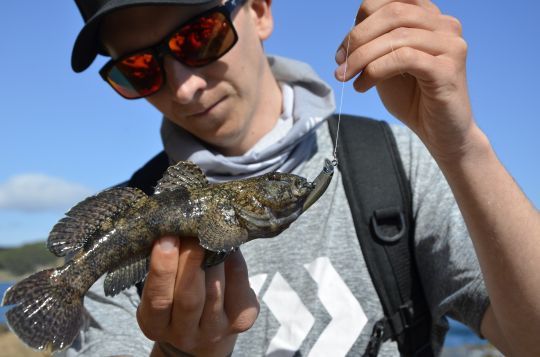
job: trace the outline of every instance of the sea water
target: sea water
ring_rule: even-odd
[[[0,298],[1,300],[4,295],[5,291],[12,285],[12,282],[0,282]],[[0,324],[4,324],[5,322],[5,312],[7,311],[7,307],[0,307]]]

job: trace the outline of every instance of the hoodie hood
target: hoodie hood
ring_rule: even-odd
[[[315,129],[329,117],[335,110],[335,104],[332,89],[323,81],[318,76],[309,65],[301,62],[276,56],[268,56],[268,60],[275,78],[281,85],[283,100],[283,111],[274,129],[261,138],[250,151],[240,156],[225,156],[205,146],[203,142],[169,120],[164,117],[161,129],[161,135],[165,150],[173,163],[183,160],[189,160],[197,163],[206,174],[210,182],[219,182],[263,174],[271,171],[290,172],[312,155],[316,151]]]

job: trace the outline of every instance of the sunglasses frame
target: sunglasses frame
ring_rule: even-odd
[[[216,61],[225,55],[234,47],[238,40],[238,34],[234,26],[232,18],[236,11],[248,1],[246,0],[230,0],[225,3],[206,10],[198,14],[183,22],[154,45],[133,51],[122,56],[117,59],[109,59],[99,71],[100,77],[112,87],[114,91],[124,98],[130,100],[145,98],[158,92],[162,87],[165,82],[165,73],[163,63],[163,59],[165,55],[169,55],[179,62],[188,67],[195,68],[203,67]],[[234,36],[234,40],[226,50],[218,56],[210,57],[206,63],[200,65],[196,65],[184,63],[182,59],[177,57],[174,52],[170,49],[169,44],[170,39],[184,27],[204,16],[216,12],[221,13],[229,25]],[[158,89],[148,94],[135,97],[128,97],[124,95],[116,89],[109,79],[109,73],[113,67],[127,58],[139,54],[148,53],[153,55],[160,68],[161,80],[161,84]]]

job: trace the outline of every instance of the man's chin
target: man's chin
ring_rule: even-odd
[[[210,135],[206,134],[206,139],[199,138],[210,146],[215,150],[223,155],[228,156],[241,156],[250,149],[246,144],[246,140],[242,136],[238,130],[224,130],[224,127]]]

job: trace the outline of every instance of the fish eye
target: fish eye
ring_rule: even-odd
[[[273,172],[268,175],[268,180],[273,181],[277,181],[281,182],[285,184],[290,184],[290,182],[285,175],[282,174],[277,172]]]
[[[281,175],[279,173],[275,172],[272,172],[268,174],[268,179],[271,180],[281,180]]]

